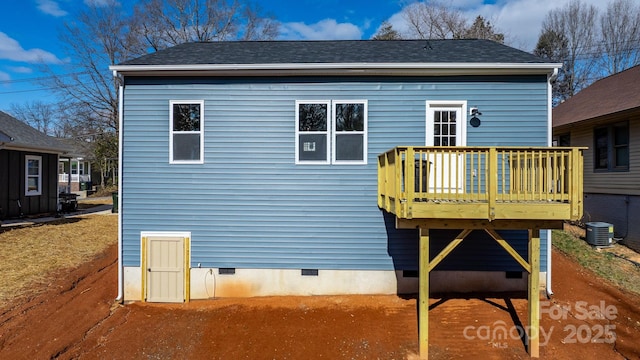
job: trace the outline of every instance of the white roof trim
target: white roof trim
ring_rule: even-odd
[[[277,64],[201,64],[179,65],[113,65],[109,67],[114,73],[133,74],[145,76],[160,75],[183,75],[187,73],[207,73],[226,74],[238,76],[262,74],[268,73],[279,74],[354,74],[415,75],[437,74],[442,75],[467,73],[471,71],[481,74],[548,74],[563,65],[559,63],[279,63]]]

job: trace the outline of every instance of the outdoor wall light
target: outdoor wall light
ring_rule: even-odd
[[[470,110],[471,119],[470,120],[470,125],[473,127],[479,127],[481,123],[480,119],[477,117],[480,115],[482,115],[478,108],[472,107]]]

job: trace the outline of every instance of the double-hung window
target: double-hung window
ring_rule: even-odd
[[[333,104],[333,114],[332,123],[333,127],[332,150],[332,159],[333,163],[352,163],[361,164],[366,162],[366,138],[367,106],[367,102],[343,101],[335,101]]]
[[[628,122],[622,122],[594,129],[594,169],[597,171],[629,171],[629,129]]]
[[[329,143],[330,115],[331,105],[329,101],[322,101],[306,102],[300,101],[296,103],[296,162],[303,163],[328,164],[330,152]]]
[[[363,100],[325,100],[321,101],[296,101],[296,164],[366,164],[367,146],[367,102]]]
[[[175,164],[200,164],[204,162],[204,101],[199,100],[197,101],[170,101],[170,163]]]
[[[25,158],[25,196],[41,195],[42,191],[42,156],[36,156],[27,155]]]

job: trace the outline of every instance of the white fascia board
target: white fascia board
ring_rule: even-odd
[[[522,74],[548,74],[553,73],[554,69],[561,67],[561,63],[307,63],[288,63],[286,64],[203,64],[181,65],[113,65],[109,67],[115,74],[149,76],[169,76],[191,74],[211,74],[240,76],[263,75],[271,74],[276,75],[306,75],[310,74],[355,75],[447,75]]]

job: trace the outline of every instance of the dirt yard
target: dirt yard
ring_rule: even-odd
[[[38,295],[0,306],[0,359],[264,359],[416,359],[418,347],[416,300],[410,297],[374,296],[279,297],[196,301],[186,304],[115,304],[117,276],[116,247],[112,245],[105,253],[78,268],[52,275],[50,281]],[[554,298],[542,304],[541,335],[541,359],[640,359],[640,297],[623,292],[601,281],[560,254],[554,253]],[[528,354],[515,326],[528,324],[526,298],[516,295],[431,297],[429,359],[528,359]]]

